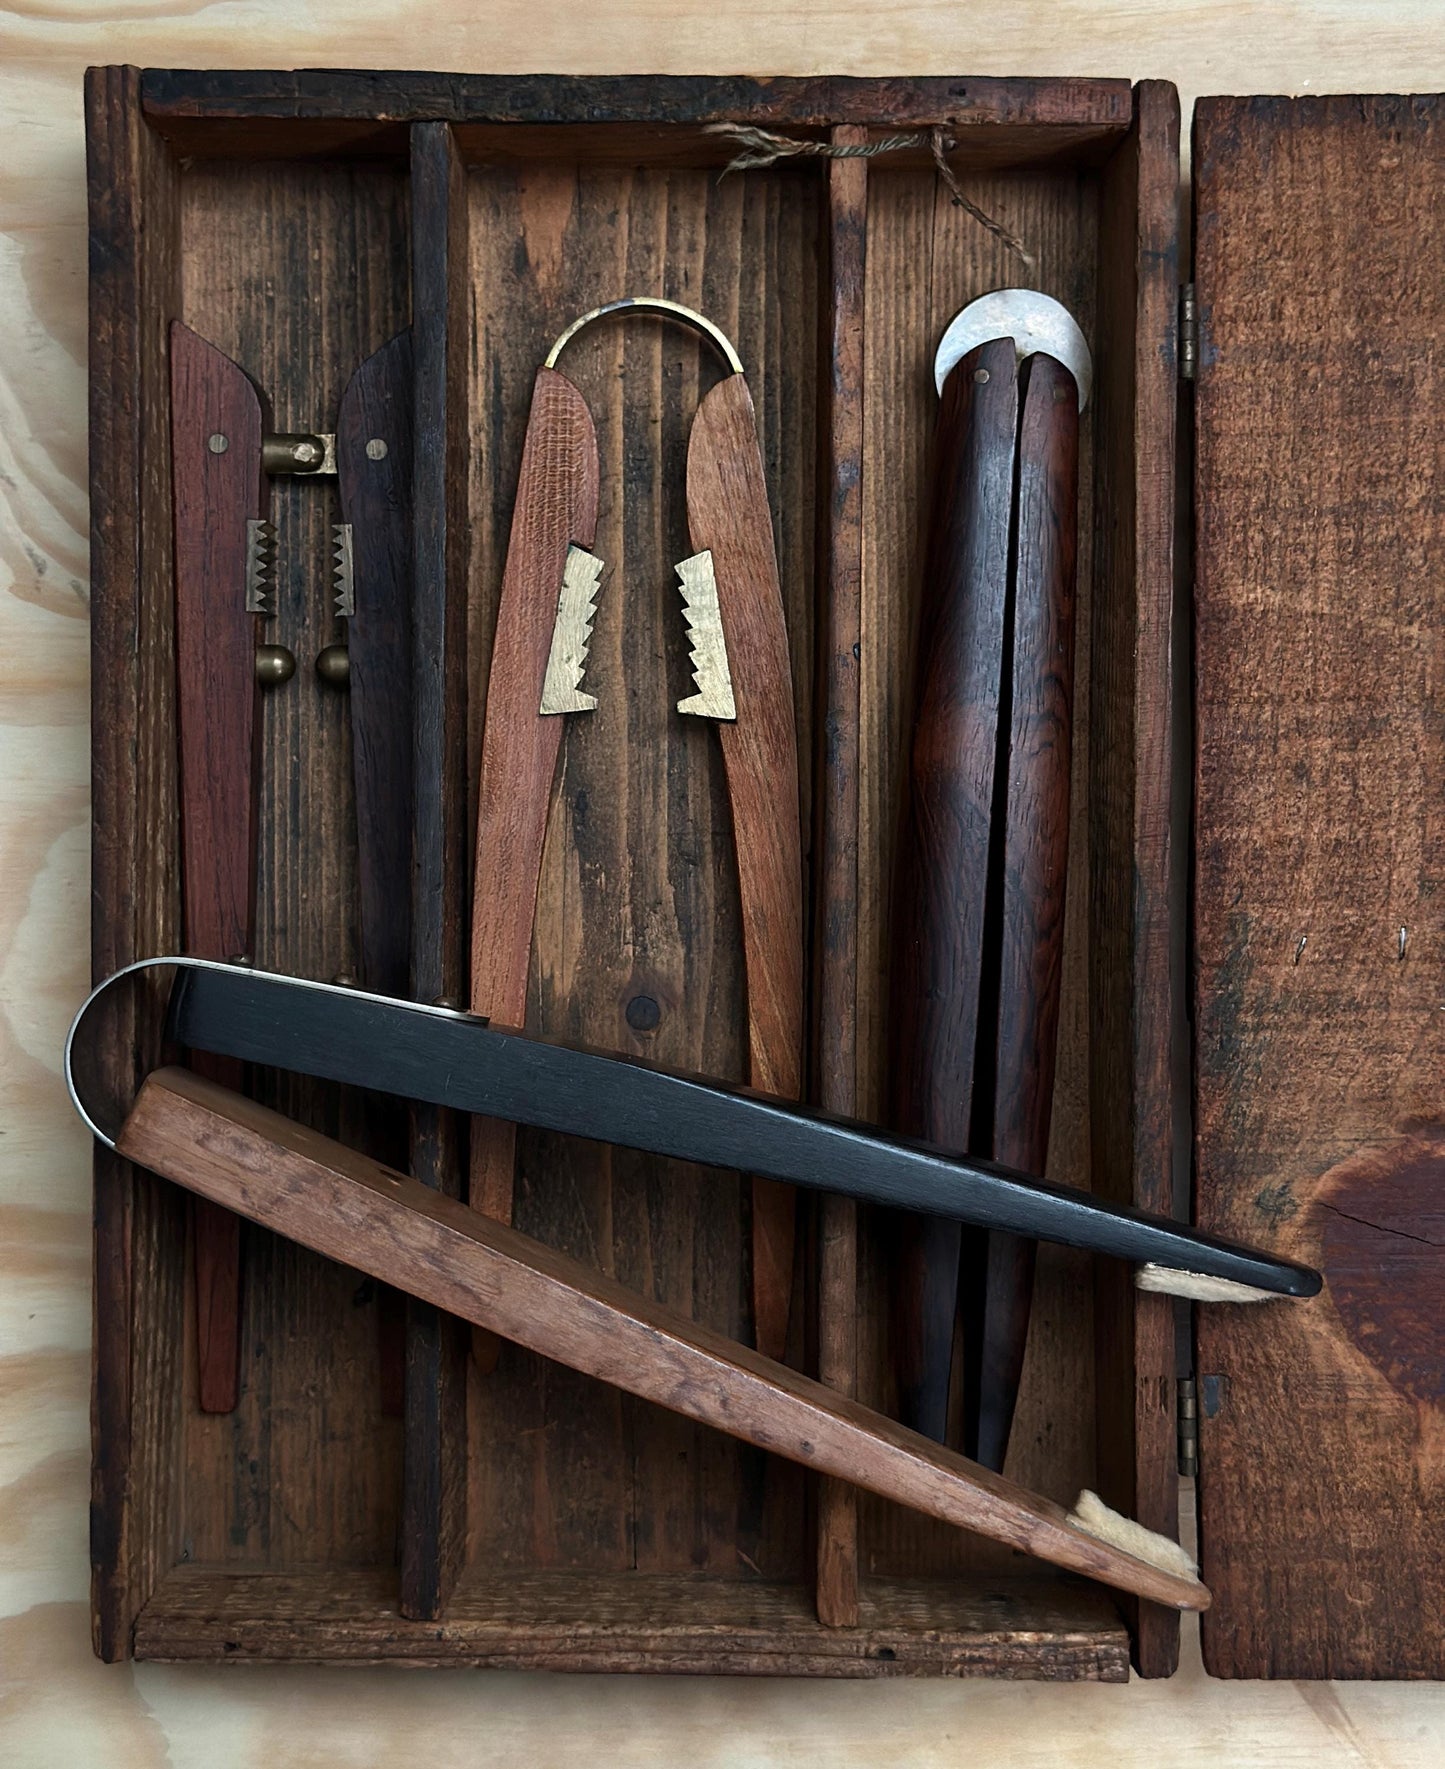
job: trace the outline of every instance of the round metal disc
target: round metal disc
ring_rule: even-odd
[[[1078,387],[1080,411],[1087,404],[1093,376],[1090,352],[1079,326],[1062,303],[1040,292],[1021,288],[996,290],[973,301],[956,315],[945,331],[935,358],[935,380],[939,393],[949,372],[961,359],[980,344],[1007,336],[1013,338],[1019,361],[1036,352],[1049,354],[1069,369]]]

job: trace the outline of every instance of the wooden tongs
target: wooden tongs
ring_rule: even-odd
[[[802,894],[798,765],[788,641],[754,409],[739,358],[725,335],[706,317],[667,299],[634,296],[591,311],[574,321],[554,343],[535,379],[505,568],[487,693],[480,773],[471,957],[471,1010],[517,1027],[525,1022],[528,971],[546,825],[562,736],[561,715],[590,712],[598,702],[582,685],[603,562],[593,554],[599,491],[598,447],[592,418],[580,389],[555,366],[562,352],[584,327],[610,315],[659,314],[697,330],[719,350],[730,372],[699,402],[687,449],[687,511],[693,554],[677,565],[697,692],[678,702],[678,712],[716,720],[724,762],[737,863],[743,931],[751,1083],[785,1099],[800,1097],[803,1026]],[[794,1203],[788,1188],[753,1180],[752,1285],[755,1343],[771,1357],[784,1355],[794,1260]],[[497,1119],[472,1125],[471,1204],[498,1222],[511,1222],[513,1203],[515,1126]]]
[[[918,651],[916,726],[895,906],[893,1120],[899,1131],[970,1151],[1032,1175],[1045,1171],[1057,1043],[1068,845],[1079,415],[1088,396],[1092,364],[1085,340],[1067,309],[1038,291],[1011,288],[984,295],[955,316],[938,347],[934,372],[940,396]],[[956,1308],[963,1314],[963,1446],[985,1466],[1003,1468],[1024,1358],[1034,1271],[1034,1242],[998,1231],[962,1235],[959,1223],[915,1217],[901,1224],[895,1279],[895,1356],[903,1420],[942,1442],[948,1434]]]
[[[361,911],[358,945],[363,983],[379,992],[404,994],[407,986],[410,819],[410,596],[411,341],[404,331],[360,364],[342,395],[335,433],[274,433],[266,398],[239,364],[179,320],[169,335],[183,937],[189,954],[223,960],[254,957],[262,691],[282,691],[295,675],[295,654],[281,642],[291,608],[280,608],[272,481],[281,476],[336,482],[341,520],[332,526],[333,557],[325,563],[336,631],[347,636],[322,650],[315,667],[323,681],[350,685]],[[237,1218],[198,1200],[194,1217],[198,1393],[203,1411],[225,1413],[236,1407],[239,1382],[241,1259]],[[384,1332],[383,1365],[389,1410],[397,1410],[400,1376],[398,1338]],[[233,1067],[210,1065],[212,1077],[239,1088],[244,1078]],[[392,1153],[398,1139],[382,1128],[380,1153]]]
[[[108,1013],[157,966],[176,971],[168,1031],[177,1044],[230,1061],[259,1063],[697,1162],[1085,1246],[1133,1260],[1156,1260],[1286,1296],[1314,1295],[1321,1280],[1308,1269],[1144,1215],[765,1096],[507,1031],[476,1016],[204,960],[168,957],[130,966],[100,986],[75,1018],[65,1052],[66,1079],[90,1130],[125,1156],[209,1200],[554,1360],[805,1465],[1141,1596],[1179,1608],[1206,1608],[1209,1595],[1176,1545],[1093,1508],[1065,1510],[780,1364],[708,1330],[398,1172],[243,1098],[205,1075],[169,1067],[150,1074],[135,1100],[103,1098],[97,1059]]]

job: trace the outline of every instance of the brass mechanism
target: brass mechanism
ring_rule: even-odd
[[[295,434],[286,433],[263,436],[261,456],[262,469],[268,476],[301,475],[312,477],[337,475],[335,433]]]

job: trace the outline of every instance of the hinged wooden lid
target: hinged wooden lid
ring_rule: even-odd
[[[1445,109],[1440,98],[1203,99],[1196,108],[1194,144],[1197,303],[1195,952],[1197,1217],[1201,1223],[1322,1266],[1327,1292],[1302,1305],[1199,1311],[1200,1546],[1217,1607],[1203,1625],[1206,1666],[1218,1676],[1445,1677],[1445,1010],[1445,723],[1438,701],[1445,658],[1445,452],[1440,414],[1445,323]]]

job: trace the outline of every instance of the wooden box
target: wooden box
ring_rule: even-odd
[[[410,322],[416,366],[413,581],[418,674],[413,994],[462,999],[466,871],[489,646],[533,371],[570,318],[622,293],[659,293],[703,308],[737,342],[757,407],[789,622],[809,842],[812,1098],[876,1118],[890,1045],[884,979],[937,338],[957,308],[986,289],[1027,280],[1078,314],[1098,366],[1082,437],[1079,680],[1064,1008],[1050,1175],[1163,1212],[1173,1208],[1181,963],[1170,933],[1182,808],[1173,798],[1176,418],[1179,409],[1178,100],[1167,84],[1077,80],[589,79],[361,73],[192,73],[105,69],[90,74],[96,973],[178,945],[176,755],[166,330],[182,318],[266,388],[280,429],[328,429],[357,362]],[[410,1307],[403,1419],[380,1407],[376,1287],[258,1230],[246,1238],[241,1405],[223,1417],[196,1409],[185,1206],[173,1189],[102,1154],[97,1165],[93,1554],[96,1649],[106,1658],[358,1662],[863,1676],[931,1673],[1120,1679],[1174,1668],[1178,1619],[825,1481],[512,1348],[483,1376],[452,1321]],[[603,704],[568,731],[552,809],[532,963],[528,1026],[731,1078],[745,1065],[737,904],[716,739],[669,716],[686,668],[669,567],[684,554],[681,456],[706,369],[693,339],[650,327],[589,335],[570,364],[597,417],[604,475],[597,550],[616,565],[588,665]],[[1247,678],[1253,716],[1281,706],[1292,659],[1280,611],[1255,592],[1309,525],[1304,435],[1267,392],[1250,427],[1206,262],[1277,343],[1245,372],[1293,374],[1299,299],[1355,288],[1375,208],[1324,204],[1320,252],[1248,153],[1325,131],[1339,176],[1369,171],[1345,113],[1220,101],[1202,112],[1198,964],[1199,1221],[1318,1258],[1305,1198],[1323,1167],[1299,1134],[1278,1208],[1247,1208],[1272,1160],[1245,1032],[1262,976],[1211,943],[1269,831],[1264,786],[1215,714]],[[1360,1650],[1389,1594],[1375,1587],[1343,1621],[1317,1578],[1307,1622],[1271,1594],[1272,1525],[1291,1504],[1300,1401],[1383,1419],[1379,1397],[1327,1365],[1341,1333],[1333,1302],[1202,1324],[1204,1569],[1221,1599],[1205,1630],[1211,1665],[1237,1674],[1428,1671],[1440,1648]],[[1010,1473],[1065,1502],[1085,1485],[1159,1532],[1177,1531],[1175,1313],[1115,1264],[1044,1248]],[[256,963],[325,978],[352,968],[358,904],[345,706],[308,666],[328,638],[326,493],[299,483],[281,490],[280,621],[302,667],[265,706]],[[518,1226],[737,1336],[746,1327],[746,1191],[737,1179],[526,1132],[518,1147]],[[884,1238],[871,1212],[824,1199],[805,1216],[792,1358],[887,1411]],[[969,195],[1027,242],[1032,269],[949,200],[924,145],[872,159],[798,157],[720,177],[734,149],[712,123],[750,123],[833,146],[941,127]],[[1391,141],[1416,189],[1439,158],[1433,106],[1354,128]],[[361,1108],[334,1088],[291,1082],[267,1098],[345,1139]],[[1432,1579],[1389,1425],[1379,1428],[1397,1550]],[[418,1117],[413,1169],[454,1190],[464,1167],[450,1126]],[[1266,254],[1295,251],[1270,303],[1219,218],[1227,196]],[[109,1054],[120,1082],[155,1060],[155,1027],[132,1026]],[[1315,1465],[1309,1514],[1324,1529],[1355,1515]],[[1242,534],[1249,474],[1268,484],[1260,562]],[[1388,349],[1371,373],[1403,425],[1406,393]],[[1378,552],[1391,500],[1352,491]],[[1291,888],[1327,887],[1322,844],[1301,857]],[[1398,280],[1404,241],[1380,230],[1375,273]],[[1303,964],[1265,1007],[1304,1015]],[[1405,291],[1439,317],[1439,245],[1433,273]],[[1346,401],[1321,408],[1366,429],[1381,417]]]

